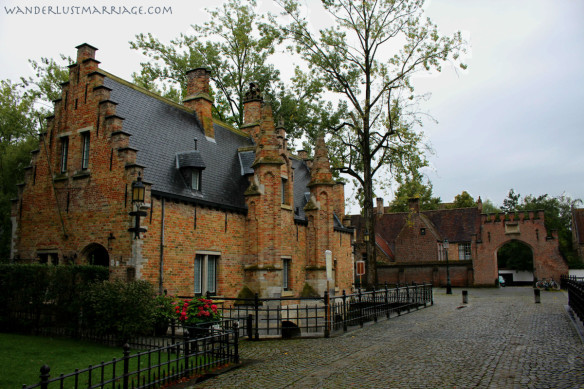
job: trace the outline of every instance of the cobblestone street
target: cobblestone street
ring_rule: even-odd
[[[567,292],[541,292],[541,304],[535,304],[533,290],[528,287],[508,287],[499,289],[469,289],[469,303],[463,306],[460,289],[454,289],[452,295],[446,295],[444,289],[435,289],[435,305],[400,317],[384,318],[377,323],[328,339],[301,339],[253,342],[242,340],[240,348],[244,366],[198,384],[191,388],[533,388],[584,388],[584,346],[565,308],[567,304]]]

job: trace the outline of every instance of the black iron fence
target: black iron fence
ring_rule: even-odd
[[[432,284],[422,284],[424,285],[398,286],[391,288],[387,286],[381,289],[363,292],[359,289],[357,293],[347,294],[343,291],[341,295],[331,296],[326,292],[324,297],[306,298],[291,297],[273,298],[261,298],[256,294],[253,299],[235,298],[222,298],[224,302],[222,310],[224,318],[238,321],[240,325],[241,336],[245,336],[250,339],[256,339],[271,337],[321,336],[328,337],[336,332],[346,332],[352,326],[362,326],[367,322],[376,321],[382,317],[388,318],[399,315],[433,304]]]
[[[188,379],[202,375],[212,369],[234,363],[239,363],[239,352],[238,347],[239,337],[238,322],[226,320],[214,326],[206,328],[192,328],[188,331],[183,331],[183,339],[179,342],[156,348],[147,351],[131,354],[129,344],[124,345],[122,357],[108,362],[104,362],[84,369],[78,369],[72,373],[51,377],[50,367],[45,365],[40,370],[40,382],[34,385],[23,385],[23,389],[80,388],[155,388],[172,383],[184,378]]]
[[[582,322],[584,322],[584,279],[575,277],[561,277],[561,285],[563,289],[567,289],[568,293],[570,307]]]

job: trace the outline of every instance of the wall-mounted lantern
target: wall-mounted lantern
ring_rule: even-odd
[[[144,202],[145,194],[145,186],[142,181],[141,177],[139,172],[136,182],[135,180],[132,184],[132,204],[136,206],[136,210],[129,213],[130,215],[135,217],[135,227],[129,228],[129,231],[135,233],[134,239],[140,239],[140,232],[146,232],[146,229],[140,227],[140,223],[141,217],[147,216],[147,212],[139,210]]]

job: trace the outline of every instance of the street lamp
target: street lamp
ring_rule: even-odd
[[[447,239],[444,239],[443,244],[444,251],[446,260],[447,283],[446,288],[446,294],[452,294],[451,283],[449,271],[449,266],[448,253],[449,243]]]
[[[146,232],[146,229],[140,227],[140,220],[142,216],[147,216],[147,213],[145,211],[141,211],[140,208],[144,202],[145,194],[145,186],[139,173],[136,181],[132,182],[132,204],[136,206],[136,211],[129,212],[130,216],[135,216],[135,226],[128,230],[135,233],[134,239],[140,239],[140,232]]]

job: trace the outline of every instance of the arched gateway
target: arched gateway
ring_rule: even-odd
[[[93,265],[108,267],[109,265],[109,255],[107,250],[101,245],[96,243],[92,243],[87,246],[82,250],[81,255],[85,262],[85,263]]]
[[[480,239],[477,239],[477,255],[473,265],[474,269],[475,285],[493,285],[498,276],[497,255],[498,249],[510,241],[515,240],[522,242],[531,248],[533,255],[533,262],[534,280],[554,278],[558,282],[561,275],[568,275],[568,266],[560,254],[556,231],[551,231],[549,235],[544,225],[544,211],[529,211],[506,215],[491,215],[485,214],[481,215]]]

